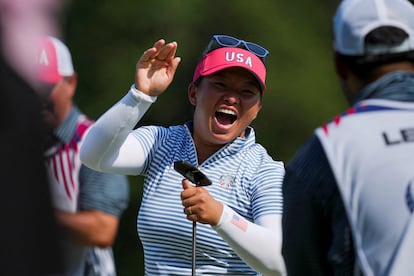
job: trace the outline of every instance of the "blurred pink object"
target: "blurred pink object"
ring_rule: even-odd
[[[61,23],[64,9],[67,1],[61,0],[0,0],[0,32],[1,36],[0,41],[3,55],[12,68],[24,79],[36,89],[38,86],[38,81],[35,77],[35,59],[38,41],[39,38],[48,35],[59,37],[61,36]]]

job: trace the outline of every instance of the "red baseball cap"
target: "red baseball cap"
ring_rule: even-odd
[[[247,50],[241,48],[229,47],[223,47],[212,51],[203,57],[196,67],[193,78],[193,81],[196,81],[199,77],[204,76],[208,76],[213,74],[224,69],[232,67],[239,67],[243,68],[247,70],[255,76],[264,92],[266,88],[265,82],[266,70],[265,66],[259,57],[258,57],[253,53]]]
[[[74,74],[74,72],[71,55],[69,50],[63,42],[56,38],[48,36],[41,39],[38,50],[36,60],[37,72],[37,76],[39,80],[49,83],[57,83],[61,79],[66,76],[70,76]]]

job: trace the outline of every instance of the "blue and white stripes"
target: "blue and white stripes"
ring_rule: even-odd
[[[141,143],[145,153],[148,157],[145,168],[142,174],[146,175],[142,200],[137,222],[139,236],[144,247],[146,275],[191,275],[192,223],[186,219],[180,199],[182,176],[173,169],[173,162],[179,160],[184,160],[194,165],[198,166],[195,148],[187,125],[166,128],[154,126],[140,127],[134,131],[134,135]],[[244,138],[238,138],[232,143],[223,148],[198,167],[209,177],[213,184],[207,187],[212,196],[228,206],[249,221],[254,221],[259,217],[263,215],[282,213],[282,179],[284,175],[284,168],[283,163],[272,160],[263,147],[255,142],[254,130],[249,127],[249,134]],[[210,225],[197,224],[197,275],[260,275],[242,261]]]

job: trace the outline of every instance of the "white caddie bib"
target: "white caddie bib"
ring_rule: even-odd
[[[358,264],[365,275],[393,275],[397,276],[414,275],[414,151],[414,104],[384,100],[366,100],[326,125],[317,129],[316,134],[320,140],[332,169],[348,215],[353,234]]]

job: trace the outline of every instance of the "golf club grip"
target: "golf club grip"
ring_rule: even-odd
[[[186,162],[182,160],[178,161],[174,161],[174,169],[187,179],[198,186],[207,186],[212,184],[209,178],[204,174],[197,168]]]

